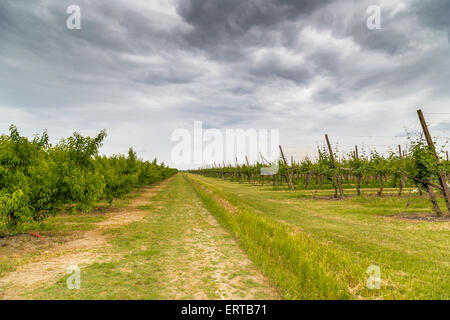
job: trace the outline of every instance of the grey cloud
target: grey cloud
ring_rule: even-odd
[[[120,5],[114,5],[107,1],[79,1],[82,11],[82,29],[70,31],[66,27],[66,8],[74,1],[37,1],[33,3],[19,0],[2,2],[0,6],[0,36],[2,40],[0,67],[0,72],[7,74],[15,74],[13,78],[1,77],[0,82],[9,89],[0,93],[2,101],[28,108],[43,107],[61,107],[99,102],[123,103],[126,97],[117,97],[117,87],[124,91],[133,91],[133,81],[141,81],[145,83],[185,83],[194,78],[197,73],[193,70],[180,71],[180,67],[168,65],[175,59],[161,60],[157,70],[146,62],[135,63],[123,58],[124,54],[140,57],[157,56],[162,52],[178,46],[179,37],[177,32],[170,34],[162,28],[151,27],[155,22],[142,14]],[[27,96],[19,93],[24,91],[28,92]]]
[[[257,63],[250,68],[250,74],[255,76],[266,81],[271,81],[275,78],[277,78],[294,81],[298,84],[302,84],[305,85],[311,81],[312,75],[306,66],[302,65],[288,65],[279,60],[280,59],[271,58],[266,60],[261,63]]]
[[[423,24],[436,30],[445,32],[447,35],[450,44],[450,21],[449,17],[450,9],[450,2],[446,0],[415,0],[412,4],[412,11],[416,13]]]
[[[136,81],[151,85],[177,84],[181,84],[190,83],[202,75],[202,72],[192,67],[187,67],[182,65],[174,67],[168,64],[162,67],[148,67],[149,70],[141,72],[139,72],[135,79]]]
[[[351,97],[349,97],[345,98],[345,94],[349,92],[347,92],[341,89],[331,88],[324,88],[315,93],[314,92],[313,98],[314,100],[328,105],[331,104],[338,104],[342,103],[348,99]]]
[[[411,47],[412,34],[415,26],[412,22],[412,14],[411,10],[395,12],[395,8],[380,5],[382,30],[371,30],[367,28],[367,20],[369,16],[366,10],[371,5],[378,4],[370,0],[343,0],[336,1],[322,10],[316,12],[310,18],[309,24],[312,24],[318,28],[324,30],[329,30],[336,38],[351,38],[355,43],[368,50],[379,51],[391,55],[400,54],[412,48]],[[408,31],[405,32],[405,23],[407,26]]]
[[[75,129],[90,133],[105,127],[111,132],[105,151],[120,152],[132,141],[151,158],[160,148],[167,163],[170,152],[170,131],[182,125],[188,127],[196,120],[204,120],[204,127],[221,128],[236,127],[297,128],[303,136],[321,136],[324,129],[336,132],[352,131],[377,132],[381,129],[388,134],[396,134],[401,127],[414,125],[414,109],[417,105],[430,106],[441,112],[450,104],[450,58],[447,38],[449,29],[450,2],[443,0],[407,0],[402,11],[389,6],[382,10],[382,30],[371,31],[366,28],[366,9],[371,0],[264,0],[237,1],[175,0],[171,9],[176,15],[156,10],[159,2],[136,0],[97,1],[77,0],[82,9],[82,29],[71,31],[66,28],[66,7],[74,2],[69,0],[2,0],[0,4],[0,124],[2,132],[13,122],[30,133],[39,132],[44,126],[55,136],[65,136]],[[289,129],[284,141],[294,141],[297,134]]]
[[[275,26],[311,13],[318,8],[333,1],[325,0],[321,1],[311,0],[263,0],[243,1],[237,0],[219,1],[197,0],[178,1],[178,13],[190,24],[194,27],[188,38],[193,45],[200,46],[216,45],[223,41],[229,41],[235,38],[242,37],[253,28],[257,28],[268,29]]]

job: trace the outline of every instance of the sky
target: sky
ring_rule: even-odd
[[[406,142],[405,133],[419,131],[416,109],[422,108],[433,135],[443,144],[450,132],[450,0],[403,0],[399,1],[355,0],[123,0],[0,0],[0,133],[7,133],[10,125],[15,124],[23,135],[30,136],[46,128],[54,143],[76,131],[86,135],[94,135],[106,128],[108,135],[101,152],[106,154],[125,153],[131,145],[143,159],[157,159],[173,166],[190,168],[171,162],[171,151],[176,143],[170,140],[174,130],[181,128],[192,130],[195,121],[203,121],[203,128],[279,129],[281,143],[287,156],[300,159],[306,155],[314,157],[317,147],[324,144],[324,134],[328,133],[332,143],[342,153],[352,150],[354,145],[383,152]],[[68,30],[66,22],[69,17],[66,10],[72,4],[81,8],[81,29]],[[381,29],[368,29],[367,20],[372,16],[366,10],[371,4],[381,7]]]

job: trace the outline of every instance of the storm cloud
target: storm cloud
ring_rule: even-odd
[[[141,156],[148,159],[155,157],[170,164],[171,132],[178,128],[192,128],[193,120],[202,120],[205,128],[279,128],[281,141],[287,152],[297,157],[313,152],[327,132],[343,151],[357,144],[382,151],[405,141],[402,137],[407,127],[411,132],[417,129],[415,110],[420,107],[429,114],[432,133],[448,138],[450,94],[450,3],[445,0],[411,0],[389,1],[357,0],[182,0],[176,1],[108,0],[2,0],[0,7],[0,133],[6,133],[10,124],[15,123],[24,134],[31,135],[46,128],[55,140],[77,131],[91,135],[106,127],[109,136],[102,151],[109,154],[126,151],[129,146],[134,146]],[[81,8],[81,30],[68,30],[66,8],[73,3]],[[371,30],[367,26],[369,4],[381,7],[381,30]]]

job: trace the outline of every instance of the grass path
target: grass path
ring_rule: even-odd
[[[192,184],[202,188],[198,191],[209,206],[209,210],[222,218],[229,229],[238,234],[250,256],[281,289],[283,296],[296,299],[338,298],[359,299],[449,299],[450,285],[450,223],[449,219],[425,220],[405,218],[419,215],[428,216],[432,211],[428,199],[416,196],[392,197],[382,197],[368,196],[347,198],[341,201],[312,199],[311,191],[295,191],[275,190],[271,187],[260,187],[188,174]],[[366,286],[367,275],[366,270],[371,264],[381,269],[381,290],[368,290]],[[231,213],[220,198],[228,202],[239,214]]]
[[[113,216],[96,223],[96,229],[85,232],[84,237],[96,235],[97,242],[94,246],[80,247],[70,252],[24,265],[0,279],[0,298],[57,299],[275,299],[280,297],[278,293],[257,270],[233,238],[225,230],[221,228],[213,216],[207,211],[191,186],[182,175],[177,175],[158,192],[145,193],[140,197],[132,200],[129,206],[123,208]],[[66,284],[65,268],[72,263],[81,266],[81,290],[68,290]],[[29,282],[30,277],[39,280]]]

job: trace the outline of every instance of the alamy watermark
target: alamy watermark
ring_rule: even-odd
[[[67,7],[66,12],[69,16],[66,21],[66,25],[69,30],[80,30],[81,28],[81,8],[77,5],[71,5]]]
[[[380,30],[381,28],[381,7],[377,5],[370,5],[369,7],[368,5],[366,12],[369,16],[366,21],[367,28],[370,30]]]
[[[369,5],[366,10],[366,12],[369,16],[366,21],[366,25],[369,30],[378,30],[382,29],[381,24],[381,7],[378,5]],[[66,25],[69,30],[81,30],[81,10],[80,6],[71,4],[67,7],[66,12],[69,16],[66,21]]]
[[[70,290],[76,289],[80,289],[81,287],[81,273],[80,268],[76,265],[70,265],[66,270],[66,274],[70,274],[66,281],[67,288]]]
[[[377,289],[377,290],[381,288],[381,274],[380,267],[376,265],[372,265],[367,268],[366,272],[369,276],[367,279],[366,284],[368,289],[371,290]]]
[[[278,159],[279,151],[279,129],[249,129],[233,128],[221,130],[212,128],[203,129],[203,121],[194,121],[193,130],[182,128],[175,129],[171,136],[171,141],[178,143],[172,148],[171,155],[171,160],[174,164],[197,165],[210,165],[214,164],[221,165],[235,164],[237,158],[241,162],[247,161],[250,163],[260,160],[260,154],[270,161]]]

